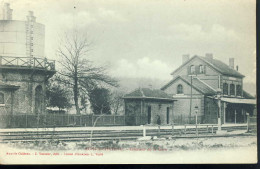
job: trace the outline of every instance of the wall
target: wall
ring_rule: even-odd
[[[191,87],[187,83],[180,79],[178,79],[166,89],[163,91],[172,96],[173,96],[173,99],[177,100],[174,105],[173,109],[173,113],[175,118],[182,116],[184,118],[189,118],[190,108],[190,102],[191,104],[191,116],[193,117],[195,116],[195,112],[194,110],[195,106],[198,106],[199,108],[198,116],[203,116],[204,114],[204,96],[194,88],[192,90],[192,102],[191,99]],[[183,94],[177,94],[177,87],[180,83],[183,87]]]
[[[4,20],[0,20],[0,55],[5,56],[26,57],[45,57],[44,55],[45,33],[45,26],[39,23],[33,22],[33,27],[27,31],[26,25],[27,23],[26,21]],[[34,50],[31,52],[29,51]]]
[[[212,87],[216,89],[220,86],[218,86],[219,82],[219,77],[221,74],[214,69],[205,62],[198,58],[194,58],[188,63],[173,74],[173,79],[178,76],[183,76],[188,75],[190,74],[189,69],[190,71],[190,66],[193,65],[195,66],[196,74],[197,75],[199,79],[203,81]],[[200,74],[199,71],[199,65],[203,65],[205,70],[205,72],[204,74]]]
[[[35,113],[35,88],[39,85],[41,85],[43,89],[43,93],[45,93],[45,78],[46,76],[43,71],[41,72],[36,72],[32,73],[31,70],[20,70],[12,69],[14,70],[2,71],[0,75],[0,80],[6,83],[11,85],[20,86],[20,88],[14,92],[14,108],[13,112],[14,114],[27,113]],[[45,106],[45,101],[41,103],[44,108]]]
[[[151,106],[151,124],[157,124],[157,115],[159,115],[161,120],[161,125],[166,125],[166,117],[167,107],[169,107],[169,122],[170,124],[173,120],[173,103],[172,101],[154,100],[148,99],[150,100],[143,99],[145,100],[137,99],[125,99],[125,115],[128,116],[132,116],[134,117],[125,117],[129,119],[126,120],[126,125],[139,125],[148,124],[148,106]],[[137,116],[137,118],[135,117],[134,116]]]

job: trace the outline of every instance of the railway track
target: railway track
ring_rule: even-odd
[[[135,139],[139,138],[143,136],[143,128],[139,126],[140,127],[134,128],[121,127],[115,128],[110,130],[109,128],[103,129],[97,129],[96,127],[91,138],[91,128],[76,130],[73,128],[66,128],[66,130],[59,130],[59,128],[54,129],[50,128],[46,129],[34,130],[22,130],[18,131],[14,130],[0,130],[0,143],[15,142],[25,142],[44,141],[48,140],[65,141],[87,141],[91,139],[94,140],[128,140]],[[185,137],[215,137],[216,135],[217,125],[203,125],[198,127],[198,136],[196,133],[196,126],[180,126],[173,129],[170,127],[161,127],[160,132],[157,127],[151,127],[146,129],[146,136],[158,136],[167,138],[168,137],[184,138]],[[244,125],[239,125],[235,126],[223,126],[222,129],[230,132],[238,130],[246,130],[248,126]]]

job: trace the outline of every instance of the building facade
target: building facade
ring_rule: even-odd
[[[206,54],[206,57],[198,56],[194,56],[190,59],[188,55],[183,55],[183,63],[181,66],[171,73],[173,79],[161,88],[165,92],[177,100],[173,110],[175,116],[181,114],[189,118],[195,116],[194,108],[198,106],[198,113],[201,123],[217,123],[219,116],[222,123],[242,123],[246,121],[246,113],[252,114],[256,103],[255,99],[243,90],[243,81],[244,75],[238,72],[238,67],[234,68],[234,58],[229,58],[229,65],[226,64],[216,59],[214,59],[212,54]]]
[[[147,88],[140,88],[124,96],[125,112],[125,123],[127,126],[138,125],[143,125],[156,124],[163,125],[172,124],[173,122],[173,113],[174,99],[167,95],[167,94],[160,90],[154,90]]]
[[[0,102],[0,115],[32,114],[38,114],[45,113],[45,101],[46,83],[49,78],[55,74],[55,61],[47,60],[44,56],[44,25],[35,22],[36,18],[33,16],[33,12],[28,12],[27,21],[16,21],[12,20],[12,11],[10,8],[9,4],[5,4],[2,11],[2,20],[0,20]]]

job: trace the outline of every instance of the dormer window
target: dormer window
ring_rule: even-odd
[[[195,67],[196,66],[192,65],[190,67],[190,72],[191,74],[195,74]]]
[[[200,74],[204,74],[205,72],[204,67],[205,66],[201,65],[199,67],[199,72]]]
[[[235,85],[234,84],[230,84],[230,95],[235,95]]]
[[[177,87],[177,94],[183,94],[183,87],[180,83]]]

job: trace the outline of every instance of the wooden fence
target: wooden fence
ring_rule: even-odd
[[[0,63],[1,67],[13,67],[11,66],[20,67],[33,68],[44,69],[54,71],[55,69],[55,61],[53,60],[48,60],[45,58],[26,57],[18,57],[4,56],[0,56]]]
[[[89,126],[93,126],[94,123],[97,118],[99,118],[96,123],[96,126],[113,126],[124,125],[125,123],[125,117],[121,115],[104,115],[100,116],[96,115],[73,115],[65,114],[67,115],[61,114],[44,114],[40,115],[26,114],[19,114],[15,115],[0,115],[0,128],[24,128],[41,127],[39,128],[46,127],[60,127]]]
[[[133,125],[140,125],[141,121],[145,124],[146,116],[136,116],[114,115],[78,115],[72,114],[74,115],[66,114],[42,114],[38,115],[32,114],[17,114],[13,115],[0,115],[0,128],[33,128],[40,127],[38,128],[53,127],[76,127],[93,126],[96,120],[95,126],[121,126],[128,125],[127,121],[130,119],[134,122]],[[189,117],[181,115],[174,117],[173,123],[178,125],[189,124]],[[195,116],[192,116],[190,120],[190,124],[195,124],[196,118]],[[198,124],[202,124],[203,116],[198,116],[197,119]]]

